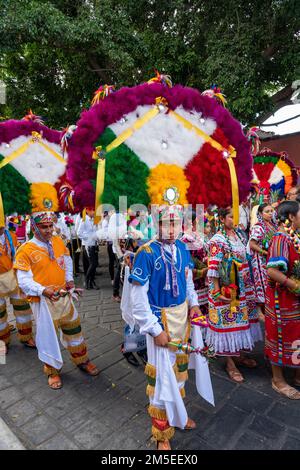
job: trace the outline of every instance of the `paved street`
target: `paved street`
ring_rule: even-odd
[[[150,420],[146,414],[147,398],[145,394],[145,380],[142,363],[137,369],[129,365],[123,358],[119,350],[122,339],[122,324],[119,306],[111,301],[111,286],[107,273],[106,258],[100,267],[101,274],[96,281],[101,287],[101,291],[86,291],[79,308],[91,358],[101,370],[101,374],[95,378],[88,377],[73,366],[69,359],[67,351],[62,351],[65,362],[62,376],[64,387],[56,392],[49,388],[36,352],[23,347],[18,343],[15,332],[6,365],[0,365],[0,416],[27,449],[154,449],[150,437]],[[172,448],[181,450],[230,449],[300,449],[300,404],[282,398],[271,389],[269,368],[265,366],[261,347],[254,353],[260,364],[257,370],[244,370],[246,381],[241,385],[231,383],[223,369],[222,361],[215,361],[211,367],[216,403],[215,408],[205,403],[196,393],[192,372],[186,389],[187,395],[186,401],[189,414],[199,424],[196,431],[177,431]]]

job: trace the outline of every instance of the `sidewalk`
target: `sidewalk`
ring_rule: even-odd
[[[79,308],[82,319],[83,331],[88,343],[90,357],[101,370],[101,374],[93,379],[76,369],[70,361],[68,353],[63,351],[65,363],[62,375],[63,389],[55,391],[49,388],[36,352],[20,345],[14,332],[6,365],[0,365],[0,416],[24,447],[30,449],[155,449],[150,437],[150,421],[146,412],[145,378],[142,365],[138,368],[129,365],[123,358],[119,350],[122,339],[122,324],[119,305],[111,301],[112,289],[105,264],[100,270],[103,274],[96,279],[101,291],[86,291]],[[235,384],[229,380],[220,360],[214,361],[211,369],[216,405],[215,409],[197,395],[192,371],[186,389],[186,401],[189,414],[199,425],[196,431],[177,431],[173,443],[173,449],[187,450],[224,449],[300,449],[300,403],[287,400],[272,390],[270,382],[270,372],[264,362],[261,345],[254,355],[260,364],[257,370],[242,369],[246,380],[242,385]],[[0,448],[4,438],[10,438],[7,428],[3,429],[0,418]],[[12,440],[6,444],[8,449],[19,443]]]

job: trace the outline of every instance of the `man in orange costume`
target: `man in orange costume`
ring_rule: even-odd
[[[31,223],[34,235],[32,239],[21,246],[17,252],[14,266],[16,270],[19,286],[29,300],[36,322],[36,341],[39,359],[44,363],[44,371],[48,377],[48,383],[51,388],[56,389],[61,388],[62,384],[59,373],[63,363],[57,336],[58,329],[60,332],[60,339],[62,343],[69,352],[72,360],[80,369],[91,375],[97,375],[100,371],[89,361],[85,341],[82,335],[80,318],[72,300],[72,292],[74,292],[73,270],[72,261],[69,252],[61,238],[53,235],[55,213],[47,210],[40,212],[34,212],[31,217]]]
[[[15,250],[17,245],[17,238],[15,234],[9,231],[2,225],[0,228],[0,341],[5,342],[7,349],[10,342],[10,328],[7,319],[7,308],[6,299],[10,299],[16,320],[16,324],[18,332],[18,337],[21,342],[28,347],[35,348],[35,344],[32,335],[32,312],[27,300],[21,299],[19,295],[16,277],[13,268],[13,262],[15,254]]]

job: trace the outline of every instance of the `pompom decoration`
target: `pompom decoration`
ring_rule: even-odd
[[[183,205],[188,203],[187,196],[186,198],[187,191],[190,185],[189,181],[186,178],[183,169],[175,165],[165,164],[160,164],[151,170],[150,174],[147,180],[147,184],[149,189],[148,191],[150,198],[151,204],[165,204],[164,195],[165,191],[170,187],[176,187],[179,194],[179,199],[177,203]]]
[[[47,210],[55,212],[59,210],[59,204],[56,189],[51,185],[47,183],[32,183],[30,190],[30,201],[32,209],[32,212],[41,212]]]
[[[237,173],[238,187],[240,201],[245,200],[250,191],[252,176],[252,158],[250,152],[250,145],[243,133],[240,123],[233,118],[227,109],[219,105],[217,101],[201,94],[198,90],[178,85],[170,87],[157,80],[130,88],[125,87],[105,97],[100,106],[93,106],[87,111],[83,112],[68,147],[68,160],[67,177],[75,192],[74,199],[75,209],[78,213],[86,206],[95,204],[95,185],[97,162],[93,157],[95,148],[101,145],[105,158],[105,170],[104,191],[100,202],[113,204],[117,210],[119,195],[128,196],[128,204],[150,201],[151,188],[148,177],[159,164],[170,165],[180,168],[186,177],[182,179],[186,193],[187,203],[224,206],[232,203],[232,192],[230,174],[226,159],[233,147],[236,152],[236,157],[232,159]],[[156,107],[157,98],[165,99],[165,106],[159,106],[159,113],[143,125],[143,117]],[[123,143],[107,153],[105,148],[119,138]],[[209,141],[209,137],[220,143],[222,150],[216,150]],[[174,185],[172,180],[172,187],[183,183],[178,179]],[[192,126],[202,131],[197,133]]]
[[[270,192],[276,192],[282,196],[286,195],[291,188],[297,184],[297,170],[292,161],[290,160],[285,152],[278,153],[266,148],[264,148],[254,156],[253,175],[254,180],[258,186],[259,192],[265,195],[270,195]]]

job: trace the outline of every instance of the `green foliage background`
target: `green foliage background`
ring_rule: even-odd
[[[132,85],[145,81],[154,75],[153,68],[171,75],[173,82],[195,87],[204,90],[214,83],[221,87],[227,97],[230,111],[245,124],[253,124],[258,116],[273,108],[270,94],[300,78],[300,0],[44,0],[0,0],[0,78],[7,84],[7,106],[0,105],[1,118],[21,118],[29,108],[47,118],[47,125],[58,128],[76,122],[82,110],[88,107],[94,90],[101,84]]]

